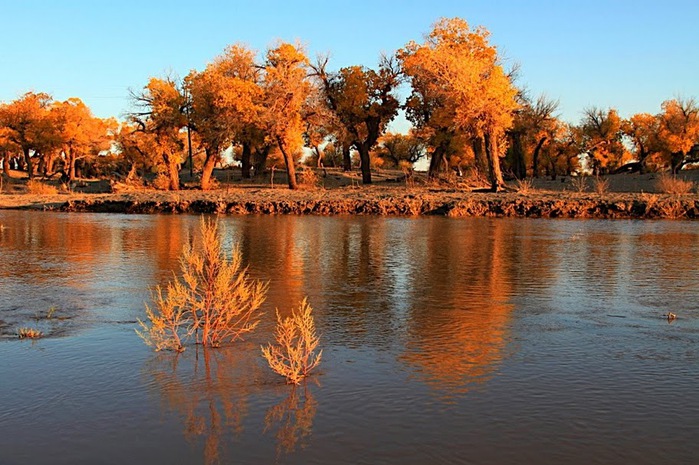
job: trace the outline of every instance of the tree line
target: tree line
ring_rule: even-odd
[[[298,188],[295,171],[302,158],[308,163],[351,170],[357,157],[364,185],[372,183],[372,167],[408,167],[424,156],[429,160],[428,178],[436,178],[447,172],[473,169],[487,176],[493,192],[503,187],[505,177],[556,176],[580,171],[582,162],[599,175],[624,169],[644,171],[678,170],[688,163],[699,161],[699,107],[693,98],[666,100],[657,114],[640,113],[623,120],[615,109],[586,108],[579,124],[567,124],[557,116],[558,102],[545,96],[533,97],[516,83],[516,69],[506,69],[485,28],[471,28],[463,19],[440,19],[420,43],[410,42],[390,56],[382,56],[376,69],[355,65],[331,71],[327,55],[312,62],[299,44],[280,42],[261,55],[241,44],[229,46],[201,71],[194,70],[182,79],[152,77],[142,89],[130,92],[132,110],[124,120],[96,118],[80,99],[74,98],[61,102],[44,93],[30,92],[11,102],[0,104],[0,158],[6,175],[11,167],[26,171],[29,177],[59,175],[68,182],[79,175],[104,177],[160,173],[170,190],[180,189],[180,172],[185,166],[198,171],[201,189],[211,189],[213,170],[227,151],[240,163],[243,179],[263,173],[269,164],[284,163],[290,189]],[[408,134],[388,134],[387,127],[402,109],[412,126]],[[409,86],[410,94],[402,103],[399,94],[403,85]]]

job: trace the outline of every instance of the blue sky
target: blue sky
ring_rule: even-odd
[[[0,101],[9,101],[30,90],[47,92],[61,100],[75,96],[84,100],[98,117],[119,116],[128,110],[128,88],[140,89],[151,76],[186,75],[190,69],[201,69],[230,43],[243,42],[261,51],[278,39],[303,42],[311,57],[322,51],[331,53],[331,68],[360,64],[374,67],[381,52],[391,53],[410,40],[420,40],[438,18],[460,16],[473,26],[482,25],[491,30],[491,39],[508,62],[522,65],[519,82],[536,95],[542,93],[560,101],[560,114],[566,121],[577,122],[585,106],[616,107],[624,117],[639,112],[659,112],[661,101],[678,96],[699,96],[699,3],[695,0],[637,1],[617,0],[560,1],[511,0],[415,1],[411,0],[299,1],[120,1],[18,1],[0,0],[3,22],[0,38]]]

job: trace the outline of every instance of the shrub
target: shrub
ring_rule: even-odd
[[[297,309],[290,317],[282,318],[277,309],[277,325],[275,333],[276,345],[269,344],[261,349],[264,357],[275,372],[285,377],[288,384],[298,384],[304,378],[321,362],[322,350],[315,354],[320,339],[316,334],[314,321],[311,314],[312,309],[305,298]]]
[[[526,195],[536,190],[533,186],[533,180],[529,178],[527,179],[518,179],[516,182],[516,189],[519,194]]]
[[[307,189],[313,189],[319,186],[320,181],[318,176],[313,169],[308,167],[304,167],[300,172],[297,177],[298,181],[300,185]]]
[[[20,328],[19,329],[17,334],[19,338],[20,339],[26,339],[24,338],[34,339],[39,338],[43,336],[42,332],[36,329],[24,327]]]
[[[27,189],[28,193],[32,194],[45,195],[54,195],[58,193],[58,189],[54,186],[35,180],[29,180],[27,183]]]
[[[170,180],[167,175],[163,173],[158,173],[151,183],[152,187],[158,190],[170,190]]]
[[[656,187],[660,192],[668,194],[677,195],[690,194],[694,188],[694,183],[691,181],[678,178],[674,176],[664,174],[659,177],[656,183]]]
[[[145,306],[148,322],[140,321],[141,330],[136,331],[146,343],[158,350],[168,349],[178,351],[184,350],[184,343],[191,338],[206,347],[218,347],[227,342],[232,342],[254,329],[259,322],[259,309],[265,298],[267,285],[257,280],[250,280],[246,268],[242,268],[242,257],[239,249],[234,248],[230,260],[226,257],[219,238],[217,222],[202,220],[200,226],[202,238],[200,251],[190,246],[185,248],[180,259],[181,277],[176,277],[163,289],[158,286],[154,292],[154,307]]]
[[[609,190],[610,183],[608,179],[604,179],[599,177],[595,177],[594,184],[594,189],[596,193],[602,195],[602,194],[606,194]]]
[[[587,181],[585,177],[581,175],[579,175],[579,176],[571,178],[571,185],[573,190],[579,193],[584,193],[587,189]]]

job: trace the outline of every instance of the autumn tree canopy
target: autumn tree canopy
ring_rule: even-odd
[[[496,192],[504,183],[500,167],[500,157],[504,155],[506,131],[512,126],[514,113],[518,106],[516,99],[517,91],[501,64],[496,48],[489,44],[489,32],[483,28],[471,29],[464,20],[457,18],[439,20],[421,44],[410,42],[399,53],[405,74],[409,77],[413,86],[413,92],[407,105],[409,118],[424,134],[427,142],[432,148],[431,174],[437,170],[451,140],[458,133],[467,134],[470,138],[482,140],[488,166],[488,172],[492,189]]]
[[[371,184],[371,164],[370,153],[388,125],[397,114],[400,104],[394,93],[400,83],[400,71],[394,58],[382,57],[378,69],[374,70],[360,66],[345,67],[336,72],[327,71],[328,57],[318,60],[313,69],[328,108],[334,115],[344,131],[345,142],[354,147],[359,153],[361,162],[362,178],[364,184]]]

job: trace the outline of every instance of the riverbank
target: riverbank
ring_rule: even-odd
[[[641,193],[590,193],[543,191],[492,193],[472,192],[458,189],[421,187],[409,188],[369,186],[363,187],[291,191],[283,188],[232,188],[209,191],[187,190],[173,192],[163,191],[147,191],[100,194],[73,193],[48,195],[30,194],[0,194],[0,209],[23,209],[77,212],[144,213],[278,214],[344,215],[399,215],[403,216],[434,215],[457,217],[487,216],[492,217],[585,218],[680,218],[699,219],[699,194],[676,195]]]

